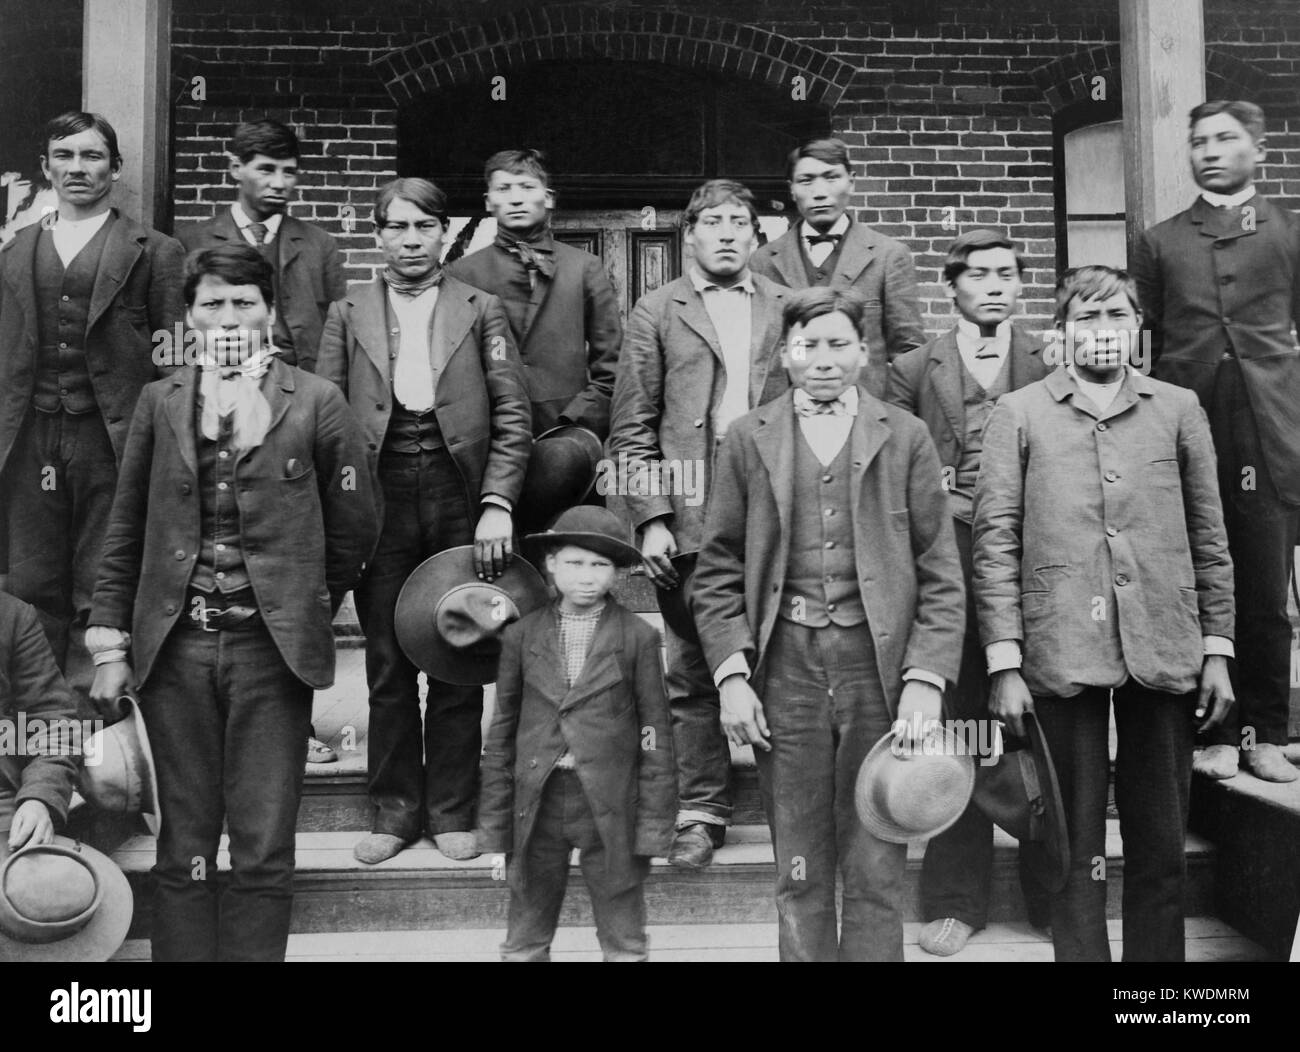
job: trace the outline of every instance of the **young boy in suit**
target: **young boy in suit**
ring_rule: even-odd
[[[943,271],[944,286],[959,315],[955,327],[932,341],[897,358],[889,372],[885,400],[918,416],[927,426],[938,450],[967,592],[967,624],[960,676],[945,700],[948,718],[964,721],[987,720],[989,683],[979,639],[971,582],[971,509],[981,455],[983,427],[998,397],[1042,378],[1048,370],[1043,361],[1041,341],[1012,321],[1021,291],[1024,260],[1006,234],[981,228],[958,237],[950,247]],[[986,925],[993,858],[993,821],[972,803],[957,823],[927,844],[921,879],[922,911],[926,922],[918,943],[925,952],[946,957],[961,951],[971,935]],[[1031,884],[1025,890],[1032,907],[1038,903]]]
[[[651,857],[664,854],[672,840],[677,806],[671,730],[663,681],[658,633],[609,595],[618,569],[641,560],[617,514],[601,508],[581,505],[562,514],[551,531],[527,538],[549,549],[544,561],[560,598],[505,628],[494,712],[483,755],[478,837],[480,852],[508,852],[507,877],[511,890],[507,937],[501,948],[503,960],[546,961],[564,897],[572,848],[577,848],[592,903],[598,938],[606,961],[646,960],[645,908],[642,888]]]
[[[1125,272],[1094,265],[1065,273],[1057,292],[1057,323],[1063,338],[1064,364],[1043,380],[1003,396],[988,420],[974,507],[974,581],[980,630],[992,679],[990,710],[1019,736],[1024,712],[1035,712],[1059,776],[1070,839],[1071,868],[1066,889],[1051,898],[1051,921],[1056,960],[1109,960],[1105,882],[1094,878],[1095,859],[1105,857],[1109,716],[1113,691],[1118,742],[1115,795],[1126,862],[1123,911],[1124,960],[1183,961],[1184,854],[1195,720],[1203,730],[1220,722],[1234,699],[1227,666],[1234,628],[1233,579],[1209,424],[1194,392],[1147,377],[1127,364],[1142,321],[1136,284]]]
[[[854,785],[862,760],[897,720],[903,740],[939,716],[944,687],[957,679],[965,619],[964,586],[937,455],[924,423],[902,410],[879,401],[858,384],[869,355],[864,341],[865,303],[852,291],[817,287],[790,294],[785,310],[782,361],[795,389],[733,422],[719,453],[691,603],[708,665],[720,690],[722,728],[733,745],[753,744],[776,858],[781,960],[903,960],[902,896],[906,846],[876,839],[855,816]],[[843,931],[836,931],[836,872],[843,876]]]

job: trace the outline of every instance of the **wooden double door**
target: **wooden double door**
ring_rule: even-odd
[[[625,326],[632,307],[640,297],[680,276],[682,272],[682,241],[679,229],[681,211],[647,208],[640,210],[604,210],[574,211],[553,215],[551,226],[556,239],[590,253],[601,259],[617,295],[622,318]]]

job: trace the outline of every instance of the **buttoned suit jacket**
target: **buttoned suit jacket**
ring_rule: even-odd
[[[677,806],[675,764],[657,631],[611,598],[607,599],[582,671],[571,687],[566,684],[559,642],[558,617],[552,605],[533,612],[504,629],[494,712],[485,743],[478,818],[481,851],[513,853],[506,876],[518,888],[527,882],[525,860],[546,781],[565,752],[571,751],[605,851],[608,878],[614,892],[636,885],[633,856],[662,856],[672,842]]]
[[[276,309],[283,317],[293,338],[296,365],[309,372],[314,371],[325,318],[330,304],[346,295],[347,285],[342,254],[334,237],[319,227],[285,215],[272,244],[279,244],[279,273]],[[177,226],[176,236],[188,252],[231,244],[248,245],[228,207],[223,207],[211,220]]]
[[[862,383],[876,398],[883,397],[889,363],[900,355],[923,344],[926,339],[920,313],[918,289],[911,253],[905,245],[857,221],[851,222],[846,232],[840,256],[827,287],[835,289],[852,288],[865,299],[864,333],[870,360]],[[801,221],[797,220],[788,232],[756,250],[749,263],[753,272],[795,290],[809,287],[800,238]]]
[[[713,415],[725,392],[726,374],[721,345],[701,295],[685,275],[642,297],[634,307],[625,338],[614,395],[608,455],[618,471],[629,465],[628,505],[637,528],[660,516],[671,516],[670,523],[680,552],[695,551],[700,543],[716,451]],[[787,293],[782,287],[755,274],[751,316],[749,403],[751,408],[772,400],[790,387],[780,360],[782,313]],[[647,483],[656,465],[689,465],[697,492],[687,492],[688,485],[655,474],[655,484]]]
[[[332,618],[347,591],[354,585],[378,538],[378,522],[362,431],[338,389],[327,381],[274,359],[261,388],[271,408],[271,423],[261,446],[235,455],[234,480],[244,561],[263,621],[291,672],[317,690],[332,685],[335,669]],[[185,600],[201,539],[195,393],[199,368],[189,367],[144,388],[131,428],[106,537],[89,623],[132,631],[131,654],[138,683],[146,682],[166,637],[186,611]]]
[[[184,251],[180,243],[113,210],[114,215],[93,284],[86,329],[85,351],[94,395],[119,464],[135,405],[144,385],[166,374],[154,361],[154,332],[174,333],[174,326],[183,320],[182,269]],[[34,395],[39,349],[39,322],[35,280],[35,252],[42,225],[34,224],[21,230],[0,252],[0,472],[7,461]]]
[[[598,257],[558,241],[554,243],[555,274],[549,279],[540,275],[532,292],[522,331],[514,332],[530,396],[533,432],[536,436],[564,422],[590,428],[603,442],[609,433],[610,406],[623,334],[615,293]],[[449,266],[449,272],[468,284],[497,296],[516,279],[522,266],[514,256],[493,243]]]
[[[13,745],[18,745],[24,715],[29,733],[39,726],[50,728],[47,743],[51,746],[45,754],[27,755],[28,738],[22,738],[23,749],[12,747],[0,751],[0,835],[7,835],[14,809],[32,798],[43,802],[57,825],[66,820],[78,766],[77,757],[53,747],[58,740],[53,729],[78,717],[75,698],[58,669],[52,651],[33,607],[6,593],[0,591],[0,718],[14,733]]]
[[[964,451],[966,434],[963,377],[964,367],[954,328],[922,346],[905,353],[895,360],[889,372],[885,400],[919,417],[926,425],[936,446],[941,466],[955,472]],[[1043,361],[1042,343],[1014,323],[1010,331],[1009,366],[1009,389],[1014,390],[1043,378],[1050,371]]]
[[[848,438],[851,473],[851,515],[859,589],[875,648],[881,690],[891,713],[896,712],[905,668],[919,668],[956,682],[966,621],[965,590],[946,492],[942,489],[937,453],[922,421],[875,398],[859,386],[859,409]],[[745,653],[755,691],[762,692],[769,644],[779,611],[792,538],[795,443],[802,440],[793,407],[793,391],[737,420],[722,443],[703,541],[692,580],[691,607],[709,666],[713,671],[734,652]]]
[[[514,503],[518,498],[531,449],[531,413],[518,356],[504,310],[496,297],[446,275],[441,282],[430,330],[430,355],[435,374],[434,409],[443,441],[460,474],[470,516],[477,519],[482,496],[493,493]],[[386,307],[387,287],[381,279],[354,288],[328,311],[317,373],[342,388],[365,433],[372,471],[377,477],[378,459],[392,412],[393,395]],[[382,512],[382,493],[375,489]]]
[[[1234,637],[1233,574],[1219,497],[1215,454],[1206,415],[1192,392],[1132,371],[1109,408],[1101,413],[1060,367],[1038,382],[1001,397],[986,426],[981,470],[974,503],[974,586],[982,643],[1016,639],[1022,646],[1024,679],[1033,694],[1070,697],[1088,686],[1116,686],[1128,672],[1141,686],[1181,694],[1197,686],[1203,661],[1203,635]]]
[[[1300,317],[1300,217],[1258,194],[1247,203],[1254,208],[1253,223],[1225,223],[1222,214],[1199,197],[1188,209],[1145,231],[1136,243],[1132,271],[1138,285],[1155,357],[1155,377],[1196,391],[1204,406],[1210,405],[1218,366],[1228,348],[1237,356],[1267,468],[1283,501],[1300,505],[1300,356],[1291,329]]]

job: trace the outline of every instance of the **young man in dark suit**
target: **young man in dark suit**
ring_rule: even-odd
[[[452,547],[474,543],[476,572],[488,581],[503,571],[512,557],[513,512],[531,449],[531,416],[523,374],[505,313],[498,299],[445,274],[440,261],[447,224],[447,197],[424,178],[389,181],[378,193],[374,215],[376,238],[387,265],[375,281],[356,288],[329,310],[317,371],[343,389],[365,432],[382,526],[381,538],[354,596],[365,636],[370,705],[368,769],[373,831],[353,849],[358,860],[372,865],[392,857],[427,830],[442,854],[461,861],[477,855],[473,832],[481,742],[482,688],[431,680],[422,722],[417,668],[398,645],[394,621],[397,598],[410,573],[428,557]]]
[[[922,422],[874,398],[857,384],[868,357],[863,338],[866,305],[853,291],[817,288],[794,292],[786,303],[783,362],[795,389],[735,421],[720,451],[691,601],[709,668],[721,691],[722,727],[734,745],[754,744],[777,865],[776,897],[782,961],[903,960],[903,899],[906,844],[885,842],[867,831],[854,810],[854,786],[865,755],[893,728],[906,741],[940,715],[943,687],[957,678],[965,615],[963,582],[935,448]],[[837,925],[837,874],[843,880],[843,924]]]
[[[1013,322],[1021,290],[1024,261],[1007,235],[991,230],[974,230],[957,238],[949,248],[943,274],[946,290],[958,312],[957,326],[936,339],[897,358],[890,369],[885,400],[922,418],[937,448],[967,590],[967,624],[960,675],[946,698],[946,716],[956,721],[988,720],[988,678],[979,639],[972,589],[971,538],[972,502],[980,464],[983,427],[998,397],[1046,376],[1041,342]],[[921,882],[922,912],[927,922],[918,939],[923,951],[943,956],[959,953],[972,933],[986,925],[992,865],[993,822],[973,803],[956,824],[927,843]]]
[[[248,243],[259,250],[273,267],[277,310],[273,339],[283,361],[313,372],[325,316],[330,304],[344,295],[347,289],[342,256],[335,238],[318,226],[288,215],[300,175],[301,146],[294,131],[278,121],[266,118],[239,124],[229,143],[230,175],[237,187],[236,200],[210,220],[177,226],[176,236],[188,252],[220,245]]]
[[[621,481],[636,527],[642,531],[642,553],[650,578],[663,590],[681,586],[671,558],[700,548],[717,444],[735,419],[789,388],[779,364],[781,311],[787,290],[749,271],[748,262],[756,240],[757,216],[750,190],[731,180],[710,180],[695,191],[684,213],[685,240],[694,257],[688,274],[642,297],[632,311],[615,389],[609,457],[626,476]],[[667,860],[682,868],[707,867],[731,817],[730,754],[719,723],[719,698],[697,639],[682,638],[665,623],[668,662],[667,685],[674,730],[679,792],[678,832]]]
[[[562,423],[588,428],[603,441],[609,434],[609,414],[622,331],[615,294],[599,258],[554,239],[549,222],[556,201],[542,157],[536,150],[506,150],[495,154],[484,164],[487,187],[483,202],[498,226],[494,242],[449,266],[448,273],[499,298],[506,311],[525,371],[531,405],[534,435],[540,435]]]
[[[198,341],[198,363],[146,387],[138,403],[125,451],[86,638],[98,669],[91,697],[104,708],[137,684],[157,769],[162,825],[157,847],[153,950],[155,960],[283,960],[290,925],[297,816],[313,691],[330,686],[336,674],[332,619],[374,545],[378,526],[363,433],[337,387],[279,360],[270,342],[274,318],[272,267],[251,245],[228,245],[197,252],[185,262],[187,325]],[[218,906],[216,864],[223,818],[230,834],[231,875]]]
[[[83,642],[104,536],[128,428],[140,390],[174,363],[155,353],[155,333],[171,334],[182,318],[181,267],[185,251],[176,241],[137,223],[110,206],[110,192],[123,166],[114,128],[99,114],[69,111],[47,124],[42,167],[58,198],[58,214],[24,229],[0,252],[0,492],[0,586],[37,608],[59,666],[85,706],[94,672]]]
[[[1203,104],[1190,111],[1191,170],[1202,192],[1187,210],[1145,231],[1135,247],[1133,268],[1153,335],[1156,377],[1195,390],[1208,415],[1218,456],[1219,481],[1233,562],[1240,632],[1236,677],[1239,705],[1205,740],[1209,744],[1197,757],[1194,770],[1214,779],[1236,775],[1242,750],[1247,768],[1260,779],[1286,783],[1300,776],[1281,751],[1288,741],[1291,628],[1286,605],[1295,547],[1300,541],[1300,360],[1292,329],[1300,315],[1300,219],[1290,210],[1255,193],[1254,174],[1265,157],[1265,114],[1253,103],[1216,101]]]
[[[341,253],[334,238],[319,227],[287,215],[300,175],[300,145],[294,130],[277,121],[264,118],[239,124],[229,144],[230,174],[237,187],[237,200],[210,220],[178,226],[176,236],[188,252],[223,245],[247,243],[258,249],[273,267],[277,310],[273,339],[283,361],[312,372],[325,317],[329,304],[345,295],[347,286]],[[317,738],[313,727],[308,742],[307,762],[324,763],[337,761],[337,754],[328,744]]]
[[[848,146],[839,139],[813,140],[791,151],[788,163],[789,188],[801,218],[786,234],[755,251],[751,264],[753,272],[796,290],[808,287],[852,288],[865,299],[865,338],[870,358],[862,382],[876,398],[883,395],[889,361],[925,342],[911,253],[902,243],[885,236],[854,220],[848,210],[853,181]]]
[[[992,681],[990,711],[1021,736],[1024,712],[1035,714],[1058,774],[1070,843],[1070,869],[1064,890],[1051,896],[1051,925],[1056,961],[1110,961],[1105,881],[1097,879],[1096,860],[1105,858],[1111,700],[1116,728],[1115,795],[1125,856],[1123,960],[1183,961],[1185,955],[1183,905],[1186,876],[1185,846],[1194,730],[1218,723],[1234,702],[1227,664],[1233,649],[1232,567],[1218,493],[1215,453],[1206,417],[1192,392],[1145,376],[1128,364],[1143,318],[1132,278],[1109,267],[1089,266],[1065,273],[1057,290],[1057,321],[1064,339],[1065,363],[1042,380],[1003,396],[989,417],[974,505],[974,582],[980,630]]]

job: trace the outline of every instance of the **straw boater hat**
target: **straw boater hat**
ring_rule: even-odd
[[[88,759],[80,771],[79,787],[83,796],[95,807],[108,812],[141,814],[150,832],[157,837],[161,819],[156,771],[142,714],[136,700],[128,695],[118,699],[118,708],[125,713],[123,719],[95,733],[82,750]]]
[[[130,926],[134,905],[132,892],[124,874],[108,857],[95,849],[58,835],[52,843],[25,847],[14,853],[8,848],[8,829],[0,830],[0,961],[74,962],[107,960],[122,944]]]
[[[490,582],[479,579],[473,567],[473,545],[464,545],[443,551],[426,560],[411,573],[398,596],[394,618],[397,639],[407,657],[430,677],[456,685],[482,685],[494,681],[500,652],[500,634],[506,625],[548,602],[547,586],[536,570],[524,559],[514,557],[503,574]]]
[[[540,569],[544,555],[566,545],[573,545],[593,551],[610,559],[618,566],[629,566],[641,562],[640,552],[631,542],[631,531],[617,514],[605,508],[581,505],[563,512],[548,531],[528,535],[525,539],[526,550],[532,555],[534,564]]]
[[[971,799],[975,779],[974,762],[955,735],[948,731],[934,731],[909,751],[898,748],[893,732],[885,735],[870,751],[860,767],[855,789],[855,803],[860,820],[873,835],[888,842],[899,843],[928,839],[942,832],[958,820]]]
[[[1013,739],[996,764],[979,766],[976,772],[972,802],[994,822],[1020,841],[1020,857],[1047,892],[1056,893],[1063,889],[1068,878],[1070,858],[1065,812],[1057,775],[1043,733],[1032,713],[1023,716],[1026,738],[1022,744]]]
[[[583,502],[591,491],[597,479],[602,452],[601,439],[586,427],[565,424],[550,429],[535,438],[519,499],[514,503],[519,533],[524,534],[545,529],[558,514]]]

